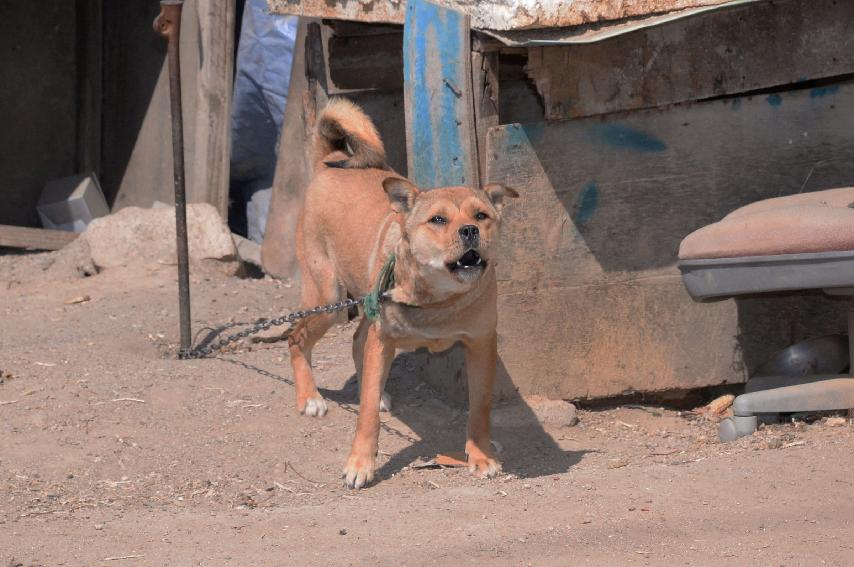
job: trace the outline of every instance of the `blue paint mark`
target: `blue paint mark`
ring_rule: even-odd
[[[742,99],[740,98],[735,98],[734,100],[733,98],[731,109],[734,110],[739,110],[740,107],[742,103]]]
[[[573,220],[578,224],[583,224],[590,220],[597,209],[599,200],[598,189],[595,182],[588,182],[583,188],[577,200],[578,205]]]
[[[626,125],[616,124],[604,124],[595,127],[595,135],[603,142],[612,147],[633,150],[641,152],[659,152],[664,151],[667,147],[665,143],[653,135]]]
[[[412,149],[410,178],[418,185],[425,188],[442,186],[471,184],[473,179],[466,179],[466,172],[473,170],[474,164],[466,163],[470,156],[464,149],[460,127],[461,105],[463,100],[457,96],[463,87],[461,78],[464,74],[463,56],[468,56],[463,50],[464,37],[460,30],[461,14],[421,0],[407,1],[407,14],[404,32],[404,73],[411,112],[408,128],[412,129]]]
[[[766,97],[766,100],[769,105],[773,107],[777,107],[781,106],[782,102],[782,97],[778,94],[771,94]]]
[[[810,90],[810,98],[821,98],[827,95],[831,94],[835,94],[839,89],[839,85],[834,85],[830,86],[822,87],[817,87]]]

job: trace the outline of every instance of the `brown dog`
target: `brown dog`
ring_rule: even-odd
[[[465,344],[470,408],[465,449],[471,471],[492,477],[501,469],[490,448],[490,411],[497,356],[496,329],[496,279],[492,260],[504,198],[518,196],[515,191],[495,183],[480,189],[449,187],[423,192],[388,169],[383,145],[371,121],[358,107],[345,100],[331,100],[319,118],[314,144],[315,177],[309,186],[297,228],[297,252],[303,279],[302,306],[307,307],[336,302],[348,296],[359,298],[371,292],[389,255],[395,254],[394,285],[382,303],[377,321],[364,316],[354,336],[353,355],[360,382],[360,408],[355,437],[343,473],[347,486],[360,489],[372,480],[378,448],[379,413],[385,402],[383,390],[396,351],[426,347],[435,352],[445,350],[459,341]],[[310,368],[312,347],[341,315],[323,314],[303,321],[289,337],[298,408],[304,415],[323,416],[327,406],[317,390]]]

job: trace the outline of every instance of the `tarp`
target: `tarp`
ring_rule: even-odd
[[[244,10],[236,60],[234,90],[231,117],[231,182],[230,193],[234,209],[230,213],[230,223],[236,232],[247,234],[250,239],[262,242],[276,161],[277,145],[287,98],[298,18],[294,16],[285,17],[269,14],[266,0],[247,0]]]

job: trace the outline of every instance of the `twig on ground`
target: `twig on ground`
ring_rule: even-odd
[[[307,478],[297,471],[290,462],[286,462],[285,470],[290,469],[298,476],[302,479],[312,484],[317,488],[324,486],[323,484],[313,481]]]

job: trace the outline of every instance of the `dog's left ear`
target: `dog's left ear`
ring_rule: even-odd
[[[419,191],[416,186],[405,179],[397,177],[389,177],[382,181],[382,185],[389,199],[392,209],[397,212],[405,214],[409,213],[413,206]]]
[[[496,183],[491,183],[484,186],[483,189],[496,210],[500,212],[504,205],[504,200],[507,198],[516,198],[520,196],[517,191],[509,187]]]

